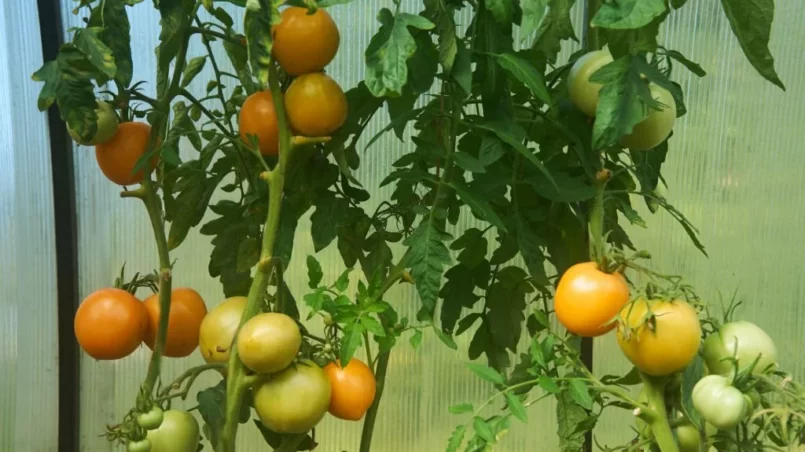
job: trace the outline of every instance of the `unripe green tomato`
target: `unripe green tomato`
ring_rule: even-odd
[[[162,423],[164,418],[164,414],[162,409],[157,406],[153,406],[148,412],[139,414],[137,417],[137,421],[140,426],[141,427],[146,430],[151,430],[159,428]]]
[[[595,117],[599,98],[599,93],[603,85],[589,81],[589,77],[599,69],[614,60],[611,55],[607,50],[598,50],[586,54],[579,58],[573,65],[570,71],[568,79],[568,87],[570,100],[584,113],[588,116]]]
[[[720,375],[708,375],[703,378],[695,385],[692,393],[693,405],[701,415],[702,419],[722,430],[732,429],[751,413],[751,400],[735,387],[731,386],[728,379]]]
[[[164,418],[162,423],[158,429],[148,431],[147,437],[151,442],[151,452],[196,452],[200,439],[200,429],[198,423],[192,415],[186,411],[174,410],[169,410],[164,412]]]
[[[641,151],[653,149],[667,139],[673,129],[676,117],[676,105],[672,95],[669,91],[652,83],[649,87],[652,97],[660,103],[661,110],[650,109],[648,117],[633,127],[632,133],[621,138],[620,142],[621,146],[632,150]]]
[[[146,438],[139,441],[131,441],[126,445],[127,452],[152,452],[152,447],[151,443],[149,439]]]
[[[679,452],[699,452],[700,440],[700,435],[698,430],[695,426],[688,422],[687,422],[677,427],[676,432],[679,448]]]
[[[117,131],[119,123],[115,111],[111,105],[102,101],[97,101],[98,106],[95,111],[97,116],[97,129],[93,138],[88,141],[83,141],[77,131],[68,126],[68,132],[75,142],[84,145],[95,145],[103,143],[111,139]]]
[[[777,350],[773,341],[763,330],[753,323],[745,321],[739,321],[723,325],[719,331],[708,336],[704,341],[702,354],[708,369],[711,373],[724,375],[732,372],[732,364],[728,358],[734,355],[737,359],[739,368],[750,365],[760,354],[759,361],[752,372],[759,373],[770,370],[774,370],[777,366]]]

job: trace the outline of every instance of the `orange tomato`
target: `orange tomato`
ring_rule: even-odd
[[[256,135],[258,140],[258,145],[260,153],[264,155],[278,155],[279,145],[278,139],[279,134],[276,111],[274,109],[273,98],[269,91],[259,91],[248,96],[244,102],[239,115],[239,126],[241,139],[248,145],[251,146],[251,141],[248,135]]]
[[[302,74],[319,71],[332,61],[338,50],[340,39],[338,28],[332,18],[324,9],[320,8],[312,15],[308,14],[308,9],[300,7],[289,7],[281,13],[281,22],[273,28],[273,35],[274,41],[272,51],[273,56],[284,70],[289,74],[295,76]]]
[[[337,130],[346,121],[348,109],[346,96],[337,83],[331,77],[319,72],[301,75],[292,82],[285,95],[285,104],[290,124],[293,130],[302,135],[311,137],[328,136]]]
[[[129,355],[141,344],[146,332],[148,321],[147,313],[141,301],[126,291],[114,288],[109,288],[96,291],[85,298],[77,310],[74,321],[74,331],[79,344],[93,358],[101,360],[108,360],[119,359]]]
[[[331,384],[331,395],[329,411],[332,415],[340,419],[357,421],[362,418],[373,402],[376,392],[376,381],[371,369],[365,363],[353,357],[343,369],[338,362],[330,362],[323,368]]]
[[[96,145],[96,160],[103,174],[111,181],[122,186],[131,185],[139,183],[145,178],[144,170],[133,171],[138,161],[146,152],[151,128],[148,124],[139,122],[125,122],[120,124],[114,136],[106,142]],[[158,161],[158,155],[154,155],[151,162],[151,168],[155,167]]]
[[[622,324],[618,326],[617,337],[618,343],[623,353],[640,371],[653,376],[665,376],[683,370],[694,358],[698,352],[702,333],[698,314],[691,305],[683,301],[648,301],[641,299],[625,307],[620,314]]]
[[[587,262],[577,264],[569,268],[561,277],[555,295],[555,312],[558,319],[569,331],[580,336],[591,337],[603,335],[615,327],[615,322],[610,323],[629,300],[629,288],[623,276],[619,274],[610,274],[600,271],[595,262]]]
[[[195,290],[188,288],[178,288],[171,291],[171,305],[168,323],[167,337],[163,355],[169,357],[184,357],[189,355],[195,350],[199,343],[199,336],[200,326],[207,312],[205,302]],[[145,337],[145,341],[149,348],[154,349],[160,316],[159,295],[155,294],[146,299],[144,303],[149,318],[148,327]]]

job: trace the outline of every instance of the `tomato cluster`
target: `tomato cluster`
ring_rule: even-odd
[[[280,23],[273,28],[273,42],[272,55],[286,73],[294,78],[284,95],[284,103],[289,123],[294,133],[310,137],[323,137],[332,134],[345,122],[348,110],[346,97],[339,85],[322,71],[336,55],[340,41],[339,31],[331,16],[323,9],[317,9],[315,13],[309,15],[307,8],[289,7],[282,12]],[[239,116],[239,129],[242,140],[250,147],[255,139],[260,153],[268,156],[277,155],[279,151],[279,126],[271,92],[266,90],[256,92],[247,97],[242,106]]]

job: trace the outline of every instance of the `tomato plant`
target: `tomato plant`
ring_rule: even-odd
[[[378,28],[364,50],[364,79],[344,91],[328,70],[342,44],[339,28],[324,6],[342,7],[347,1],[226,0],[135,2],[124,0],[83,0],[76,9],[87,17],[56,57],[33,75],[44,84],[39,100],[40,109],[57,103],[63,120],[81,142],[97,141],[106,129],[95,91],[103,90],[122,121],[111,138],[95,145],[99,168],[113,184],[126,186],[120,197],[142,200],[150,221],[159,260],[155,273],[133,279],[126,290],[148,287],[156,293],[142,304],[125,292],[88,297],[76,313],[76,336],[88,354],[105,359],[123,359],[144,339],[154,353],[130,411],[107,428],[107,438],[124,444],[141,443],[150,409],[180,402],[195,391],[205,439],[215,452],[234,452],[239,429],[255,424],[270,447],[283,452],[316,447],[315,427],[328,410],[341,419],[364,419],[359,452],[370,452],[392,352],[405,341],[415,348],[430,336],[457,350],[456,336],[467,335],[470,371],[496,386],[494,395],[479,406],[455,405],[452,413],[474,413],[454,430],[447,449],[488,450],[509,430],[511,417],[527,422],[527,407],[549,396],[555,400],[562,452],[582,450],[605,408],[629,409],[644,428],[632,447],[677,452],[682,438],[674,417],[681,412],[700,432],[715,404],[701,403],[702,362],[697,356],[704,324],[710,345],[703,351],[708,364],[737,361],[728,389],[758,396],[757,414],[724,424],[711,443],[752,450],[767,442],[789,447],[805,435],[803,387],[783,372],[748,372],[755,357],[776,361],[767,342],[731,327],[715,331],[706,306],[682,277],[662,273],[641,261],[651,256],[631,240],[628,225],[647,225],[634,203],[643,201],[651,214],[663,209],[679,222],[697,249],[705,252],[696,229],[663,193],[663,164],[674,156],[676,118],[687,114],[679,71],[706,76],[700,65],[658,42],[662,23],[688,5],[662,0],[578,2],[586,17],[579,41],[571,15],[572,1],[432,0],[387,6],[353,3],[349,8],[377,8]],[[170,255],[195,228],[211,241],[209,276],[218,280],[227,299],[209,312],[196,292],[172,288],[174,275],[186,269]],[[720,2],[750,63],[767,79],[781,87],[768,46],[773,14],[754,14],[734,0]],[[160,13],[156,84],[135,82],[128,10],[151,6]],[[153,450],[197,450],[200,428],[190,413],[168,409],[159,428],[147,432]],[[387,132],[411,145],[386,169],[380,188],[359,181],[365,151]],[[590,368],[590,340],[617,327],[616,340],[635,368],[625,375],[597,376]],[[305,257],[309,287],[302,294],[292,290],[283,277],[291,262],[299,259],[298,230],[309,231],[314,253]],[[161,372],[163,356],[186,357],[199,345],[206,364],[188,368],[170,383]],[[419,300],[415,317],[400,316],[392,287],[412,284]],[[336,247],[345,271],[328,282],[316,255],[329,247]],[[210,369],[224,373],[225,379],[206,389],[193,388],[200,375]],[[559,52],[575,39],[584,47],[564,61]],[[500,397],[505,409],[483,417],[479,413]],[[389,116],[375,136],[367,136],[369,122]],[[124,299],[121,316],[111,316],[117,298]],[[625,387],[643,385],[636,399]],[[324,334],[311,332],[321,318]],[[554,329],[553,314],[566,330]],[[224,57],[233,70],[221,71]],[[365,363],[354,358],[361,349]]]
[[[148,430],[152,430],[156,429],[160,427],[164,419],[164,413],[162,409],[157,406],[153,406],[148,412],[142,413],[137,416],[137,423],[144,429]]]
[[[767,333],[753,323],[746,321],[738,321],[725,324],[717,331],[709,335],[704,341],[702,353],[706,364],[710,372],[718,374],[727,374],[734,368],[730,359],[736,360],[736,366],[739,368],[754,364],[753,371],[758,372],[774,371],[777,365],[777,350],[774,343]]]
[[[329,411],[332,415],[340,419],[357,421],[362,418],[373,402],[376,392],[376,381],[371,369],[363,362],[353,357],[344,368],[337,362],[330,362],[324,368],[331,386],[331,397]]]
[[[119,124],[115,110],[109,103],[102,101],[98,101],[96,110],[95,111],[97,118],[95,135],[88,140],[84,140],[75,129],[68,127],[68,133],[77,143],[87,145],[97,145],[105,142],[111,139],[117,132]]]
[[[695,408],[701,413],[702,419],[720,429],[731,429],[740,423],[747,415],[751,414],[753,406],[751,399],[743,394],[740,390],[732,386],[727,378],[719,375],[708,375],[701,379],[693,389],[692,398]]]

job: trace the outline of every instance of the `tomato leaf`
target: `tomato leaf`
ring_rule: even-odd
[[[346,212],[349,206],[348,202],[345,198],[327,197],[316,200],[316,209],[311,216],[311,225],[310,230],[315,252],[318,252],[325,248],[336,238],[338,230],[344,218],[344,212]]]
[[[638,29],[648,24],[654,19],[665,13],[667,9],[666,0],[618,0],[613,2],[603,3],[591,22],[591,26],[612,29]]]
[[[222,380],[215,386],[209,387],[197,393],[196,397],[198,404],[198,410],[202,417],[206,425],[204,430],[208,440],[213,444],[217,444],[226,419],[226,381]]]
[[[557,394],[557,413],[559,444],[560,451],[565,452],[575,452],[580,451],[584,443],[584,433],[576,430],[579,425],[589,416],[586,410],[574,402],[567,390]]]
[[[454,20],[454,8],[451,4],[438,0],[425,0],[426,11],[424,15],[435,24],[436,32],[438,36],[438,42],[439,62],[444,69],[444,72],[449,74],[453,67],[458,51],[456,27]]]
[[[539,248],[543,245],[543,239],[538,236],[525,217],[525,213],[523,210],[523,203],[517,195],[514,200],[513,221],[516,238],[519,251],[523,258],[529,273],[536,284],[544,286],[550,285],[544,267],[545,257]]]
[[[451,436],[447,445],[446,452],[457,452],[462,445],[466,430],[466,425],[463,424],[456,427]]]
[[[417,329],[418,330],[415,330],[411,337],[409,341],[412,347],[412,348],[417,349],[420,345],[422,341],[423,337],[423,334],[421,330]]]
[[[745,55],[754,68],[765,78],[785,91],[785,87],[774,67],[774,59],[769,49],[772,22],[774,18],[774,0],[721,0],[722,7]]]
[[[496,385],[504,385],[505,381],[501,374],[495,370],[485,365],[472,363],[468,363],[467,366],[474,374],[483,379]]]
[[[372,317],[368,315],[364,315],[360,317],[360,321],[366,331],[376,336],[385,337],[386,335],[385,331],[379,321]]]
[[[483,162],[471,155],[467,153],[463,152],[455,152],[453,155],[454,163],[459,167],[467,171],[475,173],[483,173],[486,171]]]
[[[182,75],[181,82],[181,87],[185,88],[190,85],[194,78],[202,71],[206,64],[207,56],[196,57],[190,60],[185,67]]]
[[[447,184],[452,187],[464,203],[471,208],[473,212],[481,219],[490,223],[503,232],[507,231],[505,224],[487,202],[475,195],[469,187],[459,180],[455,179]]]
[[[464,264],[459,264],[449,269],[445,274],[446,281],[440,290],[439,295],[443,300],[441,307],[441,326],[445,331],[452,332],[460,315],[464,307],[470,308],[478,301],[480,297],[474,293],[474,284],[472,280],[472,275],[469,268]]]
[[[453,350],[457,350],[458,346],[452,336],[446,333],[440,329],[434,326],[434,331],[439,339],[448,347]]]
[[[639,372],[636,367],[632,367],[632,368],[627,374],[622,376],[618,375],[608,375],[601,378],[602,382],[608,385],[633,386],[642,383],[641,377]]]
[[[487,8],[491,11],[493,16],[498,23],[502,25],[510,25],[513,20],[514,12],[514,2],[507,0],[487,0],[486,2]]]
[[[101,33],[103,29],[99,27],[89,27],[76,31],[72,42],[75,47],[87,56],[88,61],[99,71],[110,79],[114,78],[117,73],[117,68],[112,51],[100,38]]]
[[[408,60],[413,56],[417,49],[417,44],[408,27],[412,27],[421,30],[430,30],[435,26],[432,22],[421,16],[404,13],[393,14],[388,8],[383,8],[378,15],[378,19],[382,24],[379,30],[371,40],[366,50],[365,55],[367,69],[365,80],[366,86],[374,96],[379,97],[387,96],[392,97],[401,95],[403,86],[408,82]]]
[[[527,87],[535,97],[544,103],[550,108],[553,102],[549,91],[545,83],[542,73],[537,70],[533,65],[524,59],[512,53],[501,54],[495,56],[496,60],[499,65]]]
[[[474,411],[474,406],[470,403],[461,403],[463,404],[453,405],[448,408],[449,412],[453,414],[461,414]]]
[[[654,198],[654,193],[659,184],[661,175],[661,167],[665,160],[668,150],[667,142],[649,152],[637,151],[629,151],[635,167],[636,176],[640,184],[641,191],[646,194],[644,198],[649,209],[653,214],[657,211],[658,205]]]
[[[482,104],[485,115],[502,119],[514,117],[511,97],[508,92],[508,76],[496,61],[494,55],[510,52],[513,46],[512,31],[512,25],[510,21],[498,21],[494,12],[489,10],[491,5],[487,2],[484,7],[479,7],[476,13],[473,26],[474,42],[470,43],[473,53],[472,61],[476,62],[476,68],[472,75],[472,81],[480,87]]]
[[[495,438],[494,434],[492,430],[485,420],[477,416],[473,420],[473,427],[477,436],[481,438],[488,443],[495,443]]]
[[[707,73],[699,64],[692,61],[687,58],[681,53],[675,50],[666,50],[665,55],[672,59],[677,61],[680,63],[690,71],[699,77],[704,77]]]
[[[589,392],[588,386],[582,380],[571,380],[569,384],[569,392],[573,400],[586,410],[591,410],[593,406],[593,400]]]
[[[104,27],[100,33],[99,38],[108,48],[112,54],[116,69],[114,76],[123,86],[128,87],[132,80],[133,74],[133,67],[131,51],[130,24],[125,7],[131,3],[127,0],[106,0],[102,8],[94,8],[90,16],[88,26],[93,27]]]
[[[557,56],[561,49],[561,42],[568,39],[578,41],[574,33],[571,12],[576,0],[548,0],[548,11],[545,15],[537,31],[535,40],[533,46],[534,49],[544,54],[548,62],[552,64],[556,62]]]
[[[365,331],[363,326],[361,323],[351,322],[344,326],[344,334],[341,341],[340,358],[341,367],[345,367],[353,357],[356,351],[362,345],[362,335]]]
[[[548,6],[548,0],[521,0],[520,5],[522,12],[522,16],[520,30],[520,35],[522,40],[527,40],[531,35],[541,24],[545,16]]]
[[[289,435],[278,433],[269,429],[264,424],[255,418],[254,422],[267,444],[273,449],[278,449],[282,444],[284,438]],[[313,450],[319,445],[314,440],[311,435],[306,435],[304,439],[293,449],[296,451],[308,451]]]
[[[260,244],[256,238],[248,238],[240,243],[238,250],[236,269],[239,272],[247,272],[258,263],[260,254]]]
[[[505,395],[509,410],[515,417],[525,423],[527,423],[527,416],[526,412],[525,407],[519,397],[511,391],[505,392]]]
[[[647,104],[653,101],[648,85],[642,80],[641,75],[632,62],[633,58],[637,57],[625,56],[606,65],[591,75],[590,80],[599,83],[605,83],[600,92],[599,99],[593,131],[593,148],[602,149],[616,143],[618,139],[631,133],[634,126],[647,117],[648,113]]]
[[[312,255],[308,255],[306,261],[308,274],[309,284],[310,289],[316,289],[319,285],[322,279],[323,275],[322,267],[316,258]]]
[[[168,88],[168,77],[171,63],[178,54],[184,38],[184,30],[187,26],[189,22],[189,17],[180,3],[176,1],[170,2],[162,2],[158,3],[161,19],[160,18],[161,31],[159,37],[160,43],[157,49],[157,93],[158,97],[164,96]]]
[[[271,53],[273,46],[273,41],[271,33],[272,26],[280,22],[280,15],[278,9],[278,3],[271,0],[253,0],[250,7],[247,7],[244,16],[244,32],[246,36],[246,48],[252,73],[256,77],[261,88],[268,86],[269,68],[271,62]]]
[[[451,260],[450,254],[445,242],[452,240],[452,236],[439,228],[433,218],[433,214],[424,219],[411,235],[402,243],[409,248],[407,265],[411,268],[411,273],[425,310],[430,313],[433,313],[441,284],[443,270],[446,265],[450,264]]]
[[[248,64],[248,52],[246,47],[229,41],[230,40],[223,40],[223,46],[240,82],[243,86],[247,94],[251,94],[255,92],[256,88],[253,83],[252,74]]]

